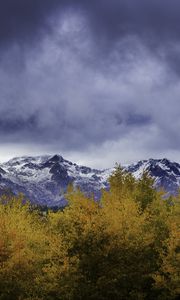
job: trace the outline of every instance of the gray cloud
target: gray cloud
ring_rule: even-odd
[[[160,33],[164,33],[161,38],[165,37],[165,39],[179,36],[179,15],[180,5],[178,0],[171,1],[169,0],[153,0],[149,1],[139,0],[114,0],[110,1],[106,0],[93,1],[83,0],[79,0],[75,1],[71,0],[28,0],[25,2],[22,0],[14,0],[13,2],[10,0],[2,0],[1,3],[0,17],[1,27],[1,39],[7,39],[13,36],[25,38],[27,33],[35,35],[37,28],[43,28],[46,23],[50,20],[53,13],[70,9],[81,11],[89,20],[95,28],[97,34],[100,32],[104,32],[104,36],[111,35],[111,39],[127,33],[139,34],[145,32],[147,36],[149,32],[153,34],[152,38]]]
[[[88,164],[106,166],[118,160],[127,161],[152,156],[160,156],[165,153],[175,153],[180,145],[178,134],[180,128],[179,115],[180,106],[179,101],[180,88],[179,81],[179,14],[180,4],[175,0],[170,2],[166,0],[153,1],[135,0],[132,5],[131,0],[113,1],[65,1],[41,0],[25,2],[21,0],[9,1],[0,3],[0,54],[0,133],[1,147],[9,143],[13,143],[15,149],[24,148],[27,154],[27,144],[32,153],[36,144],[39,151],[62,152],[77,160],[90,160]]]

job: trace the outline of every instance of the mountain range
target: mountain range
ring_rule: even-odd
[[[108,178],[115,168],[100,170],[80,165],[71,162],[56,154],[52,156],[48,155],[44,156],[30,157],[20,157],[14,158],[4,163],[0,164],[0,194],[10,190],[14,194],[23,193],[31,202],[42,206],[55,207],[62,207],[67,203],[64,197],[68,184],[72,183],[76,187],[80,187],[82,191],[90,195],[92,192],[96,201],[100,196],[102,188],[108,189]],[[143,172],[146,171],[155,179],[154,184],[156,188],[163,187],[168,194],[176,194],[180,186],[180,164],[176,163],[164,158],[165,159],[155,159],[143,160],[129,165],[121,166],[126,170],[132,173],[135,178],[140,178]]]

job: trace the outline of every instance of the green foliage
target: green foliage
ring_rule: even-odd
[[[153,189],[153,181],[145,172],[140,180],[136,180],[118,166],[109,180],[110,184],[110,191],[102,191],[102,196],[99,203],[87,198],[80,190],[74,191],[72,186],[68,188],[67,198],[70,204],[62,211],[50,211],[45,215],[37,209],[33,209],[28,203],[24,203],[23,197],[3,197],[0,204],[0,300],[12,299],[16,300],[74,300],[78,299],[107,300],[111,299],[124,300],[152,300],[156,299],[163,300],[173,300],[178,299],[180,282],[179,265],[180,258],[179,227],[179,197],[172,197],[168,201],[162,200],[162,194]]]
[[[136,192],[135,199],[140,205],[142,210],[146,209],[148,205],[150,205],[155,201],[158,196],[158,194],[153,187],[154,183],[154,180],[150,177],[149,176],[147,172],[143,172],[142,176],[139,180],[136,185]]]

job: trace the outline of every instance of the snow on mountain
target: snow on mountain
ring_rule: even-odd
[[[5,163],[0,164],[0,191],[9,189],[16,194],[20,192],[24,193],[33,203],[37,203],[41,205],[54,206],[63,206],[67,203],[63,196],[69,183],[73,183],[74,186],[78,186],[89,195],[93,193],[95,198],[98,199],[102,188],[108,188],[108,178],[114,169],[100,170],[94,169],[76,164],[64,159],[62,156],[58,155],[51,156],[45,155],[47,156],[29,157],[22,157],[14,158]],[[153,159],[148,160],[140,161],[131,165],[124,166],[125,169],[133,174],[136,178],[140,178],[144,170],[149,172],[149,173],[155,180],[155,187],[162,187],[170,194],[175,194],[180,186],[180,164],[172,162],[166,159],[157,160]]]
[[[162,188],[169,194],[176,194],[178,190],[180,187],[180,164],[176,163],[177,162],[172,162],[165,158],[163,159],[152,159],[140,161],[129,166],[125,169],[133,174],[136,179],[140,178],[143,172],[143,171],[147,171],[151,177],[153,177],[155,181],[155,187],[158,188]]]
[[[54,206],[64,206],[66,202],[63,195],[69,183],[73,183],[74,186],[79,186],[84,191],[89,194],[94,194],[96,199],[98,199],[100,195],[100,190],[108,187],[107,180],[109,176],[109,170],[105,171],[98,170],[89,168],[84,166],[80,166],[64,159],[59,155],[55,155],[53,156],[23,157],[14,158],[5,163],[0,164],[0,189],[4,188],[12,190],[16,194],[20,192],[24,193],[33,203],[37,203],[41,205]]]

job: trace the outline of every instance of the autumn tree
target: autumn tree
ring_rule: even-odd
[[[49,210],[48,214],[44,216],[38,209],[34,210],[32,206],[25,201],[22,195],[16,197],[12,196],[1,198],[0,205],[0,300],[46,300],[107,300],[111,299],[118,300],[174,300],[179,298],[179,261],[180,257],[179,230],[179,196],[167,199],[159,192],[154,189],[154,183],[147,173],[143,174],[141,179],[137,180],[130,174],[125,171],[118,165],[109,180],[110,186],[108,191],[102,191],[101,199],[97,202],[83,194],[79,189],[70,187],[66,195],[68,206],[64,209],[56,212]]]

